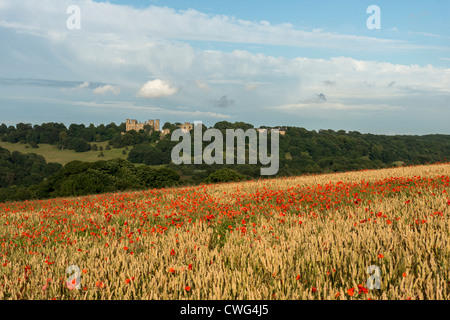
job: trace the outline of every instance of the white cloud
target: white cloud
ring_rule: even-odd
[[[82,30],[65,29],[65,8],[74,1],[68,0],[52,1],[0,0],[1,5],[7,4],[0,12],[0,37],[6,43],[1,51],[0,67],[5,77],[10,76],[27,78],[34,74],[46,74],[50,78],[86,79],[92,82],[70,84],[71,90],[93,88],[96,94],[118,94],[121,88],[128,88],[139,97],[154,98],[171,96],[165,102],[173,109],[180,105],[197,106],[198,111],[184,110],[183,117],[231,117],[221,113],[195,113],[210,110],[211,101],[227,94],[238,101],[240,107],[232,109],[233,117],[238,118],[246,112],[261,118],[274,118],[286,111],[308,111],[315,108],[343,110],[388,110],[392,107],[433,106],[446,110],[448,103],[450,76],[450,68],[369,61],[340,56],[326,59],[299,57],[291,59],[243,50],[220,50],[204,50],[184,40],[237,43],[248,43],[297,47],[331,48],[340,54],[368,56],[390,57],[409,52],[396,50],[414,47],[408,42],[326,32],[320,29],[309,31],[298,30],[293,25],[239,20],[232,17],[204,14],[194,10],[178,11],[165,7],[136,8],[84,0],[77,1],[81,8]],[[319,93],[323,93],[328,101],[321,103],[304,103]],[[440,46],[439,57],[445,57],[450,48]],[[171,115],[182,110],[169,111],[165,108],[154,112]],[[272,109],[272,113],[260,113],[260,108]],[[157,79],[143,84],[148,78]],[[105,83],[115,83],[116,87]]]
[[[158,79],[155,80],[151,81],[149,81],[143,85],[138,94],[139,97],[148,98],[150,99],[174,95],[179,90],[175,87],[169,82]]]
[[[210,88],[207,83],[200,81],[195,81],[195,85],[196,84],[198,88],[209,91],[210,89]]]
[[[85,82],[79,85],[78,88],[82,89],[84,88],[88,88],[90,84],[89,82],[85,81]]]
[[[339,102],[330,103],[328,102],[321,103],[319,104],[314,102],[308,103],[304,103],[299,103],[282,105],[274,107],[275,109],[293,113],[295,113],[301,110],[310,109],[317,110],[315,109],[330,110],[401,110],[406,108],[400,106],[394,106],[386,104],[376,104],[372,103],[360,104],[351,104]]]
[[[115,38],[117,45],[127,47],[124,41],[130,38],[134,40],[152,39],[168,39],[206,41],[214,41],[271,45],[282,45],[294,47],[314,47],[343,48],[389,50],[396,47],[421,47],[416,45],[408,44],[404,41],[330,32],[325,32],[319,28],[308,31],[296,29],[292,24],[286,23],[274,25],[267,21],[255,22],[222,15],[216,15],[206,14],[192,9],[179,11],[166,7],[151,6],[143,9],[137,9],[130,6],[117,5],[106,2],[99,3],[88,0],[84,0],[79,3],[81,9],[82,27],[79,33],[89,30],[90,37],[94,37],[101,42]],[[61,26],[61,12],[65,12],[65,8],[74,2],[67,0],[48,0],[44,3],[31,0],[1,0],[8,5],[0,14],[1,25],[18,30],[49,38],[53,41],[69,41],[75,33]],[[139,48],[143,46],[145,42],[140,42]],[[18,20],[10,22],[12,17]],[[21,12],[19,16],[15,14]]]
[[[116,87],[113,86],[108,84],[109,85],[106,85],[98,87],[92,91],[96,94],[100,94],[103,95],[109,92],[110,92],[115,95],[118,95],[120,92],[120,88]]]
[[[258,84],[252,83],[247,83],[244,85],[244,89],[247,91],[252,91],[258,88]]]
[[[175,109],[183,109],[181,110],[175,110],[169,109],[150,106],[138,105],[132,102],[114,101],[102,101],[104,102],[89,101],[85,102],[81,101],[70,102],[70,104],[78,106],[97,108],[115,109],[122,110],[124,109],[151,112],[152,114],[163,115],[171,115],[178,116],[185,119],[188,118],[200,118],[223,119],[229,119],[232,117],[230,115],[221,113],[213,112],[207,112],[196,110],[197,111],[185,110],[190,108],[188,107],[178,107]],[[58,101],[62,102],[64,100],[58,100],[52,99],[53,102]]]
[[[197,110],[192,110],[192,108],[187,106],[178,106],[173,109],[142,105],[139,105],[131,101],[69,101],[65,99],[46,97],[32,96],[34,97],[23,96],[18,97],[8,97],[11,99],[30,101],[34,101],[39,100],[57,105],[68,104],[73,106],[95,108],[112,110],[110,109],[122,110],[131,110],[149,112],[153,114],[165,116],[169,115],[178,116],[182,119],[206,118],[215,119],[231,119],[232,117],[228,114],[213,112],[208,112]]]
[[[178,111],[172,110],[168,111],[164,110],[163,113],[166,114],[181,116],[185,118],[187,117],[192,118],[201,118],[222,119],[229,119],[233,118],[230,115],[226,114],[218,113],[214,112],[194,111]]]
[[[431,33],[425,32],[408,32],[408,34],[413,34],[420,35],[428,37],[437,38],[449,38],[449,37],[438,34]]]
[[[90,84],[90,83],[86,81],[74,87],[68,88],[63,88],[59,90],[62,92],[68,92],[81,89],[89,88]]]

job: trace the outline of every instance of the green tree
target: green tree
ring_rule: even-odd
[[[204,181],[207,183],[222,183],[229,182],[240,181],[244,179],[244,176],[234,170],[225,168],[226,169],[221,169],[216,171],[208,176],[208,178]]]

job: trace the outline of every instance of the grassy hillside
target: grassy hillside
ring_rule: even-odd
[[[47,163],[54,162],[64,165],[69,162],[76,160],[87,162],[94,162],[100,160],[109,160],[117,158],[127,159],[128,150],[126,156],[123,153],[124,148],[106,150],[107,141],[94,143],[99,147],[102,146],[104,150],[103,151],[104,157],[99,157],[100,151],[91,151],[80,153],[78,153],[72,150],[58,150],[55,146],[48,144],[39,144],[39,148],[36,149],[32,148],[27,144],[4,142],[0,141],[0,146],[10,151],[10,152],[17,151],[24,153],[35,153],[42,156],[46,159]]]

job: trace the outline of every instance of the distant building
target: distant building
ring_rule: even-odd
[[[185,122],[185,123],[179,126],[181,128],[182,132],[189,132],[194,129],[194,125],[188,122]]]
[[[158,119],[154,120],[150,120],[143,123],[136,121],[138,120],[131,119],[133,120],[127,119],[126,120],[126,130],[127,132],[133,130],[137,131],[137,132],[144,129],[144,126],[149,125],[152,129],[154,131],[160,131],[160,120]]]
[[[170,129],[162,129],[161,131],[162,135],[166,135],[170,134]]]
[[[258,133],[262,133],[267,132],[267,129],[265,128],[259,128],[257,129],[256,129]]]
[[[279,130],[279,134],[284,136],[286,133],[286,129],[282,128],[274,128],[272,129],[277,129]],[[268,132],[268,129],[264,128],[259,128],[255,130],[259,131],[257,132],[259,133]]]

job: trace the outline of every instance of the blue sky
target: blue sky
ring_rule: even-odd
[[[0,123],[14,124],[21,122],[36,124],[45,122],[82,123],[121,123],[128,117],[142,121],[157,118],[163,122],[203,121],[207,126],[219,121],[245,121],[253,124],[274,126],[285,125],[304,127],[311,130],[329,129],[389,134],[405,134],[450,133],[450,31],[449,24],[450,1],[253,1],[131,1],[53,0],[33,1],[0,0]],[[370,16],[365,10],[371,5],[378,5],[381,11],[381,30],[369,30],[365,23]],[[69,30],[65,24],[70,15],[65,11],[71,4],[80,7],[81,29]]]

